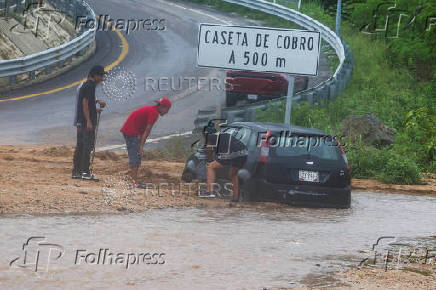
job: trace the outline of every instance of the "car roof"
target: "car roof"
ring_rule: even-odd
[[[234,122],[229,124],[228,123],[228,127],[246,127],[251,129],[257,132],[265,132],[269,130],[276,132],[279,131],[289,131],[296,134],[309,135],[315,135],[330,136],[330,134],[320,130],[312,128],[308,128],[299,126],[282,124],[281,123],[263,122]]]

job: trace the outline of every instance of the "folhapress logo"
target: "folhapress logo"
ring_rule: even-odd
[[[71,251],[68,260],[72,264],[77,266],[81,265],[85,266],[106,265],[117,265],[128,269],[133,266],[140,265],[162,265],[166,263],[166,254],[162,252],[150,251],[142,251],[137,253],[113,251],[109,249],[100,249],[93,251],[82,249]],[[35,272],[48,272],[55,264],[59,265],[61,258],[63,261],[67,260],[66,253],[63,246],[55,243],[51,243],[47,242],[46,238],[42,236],[35,236],[27,239],[22,248],[22,254],[11,260],[9,264],[11,268],[29,269]]]
[[[50,34],[56,29],[57,25],[60,25],[65,19],[65,13],[57,9],[54,9],[50,6],[46,4],[42,4],[39,2],[33,2],[27,4],[22,13],[22,17],[24,22],[23,24],[19,23],[13,25],[10,29],[11,32],[17,34],[33,33],[37,37],[39,36],[40,38],[45,39],[49,38]]]
[[[14,268],[22,268],[31,269],[36,272],[43,270],[48,272],[50,265],[61,259],[65,252],[63,247],[61,245],[47,242],[45,237],[37,236],[35,237],[31,237],[23,244],[22,249],[23,252],[22,255],[12,260],[9,265]]]
[[[417,16],[426,8],[425,4],[412,13],[398,7],[396,2],[388,1],[379,3],[373,13],[373,22],[360,27],[360,32],[367,34],[383,34],[387,38],[397,38],[401,37],[401,32],[407,28],[426,32],[434,32],[436,28],[436,14],[428,16],[423,19],[419,22]]]
[[[165,264],[165,253],[115,253],[108,249],[100,249],[97,251],[90,251],[83,249],[78,251],[77,249],[74,264],[77,265],[85,264],[92,265],[123,265],[127,270],[130,266],[135,265],[143,264],[150,265],[161,265]]]

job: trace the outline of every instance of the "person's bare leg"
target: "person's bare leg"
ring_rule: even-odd
[[[233,196],[232,200],[235,201],[239,200],[238,199],[239,187],[239,181],[237,173],[238,173],[239,168],[232,167],[230,170],[230,178],[232,182],[233,188]]]
[[[219,162],[216,161],[210,162],[207,167],[207,188],[208,192],[213,192],[213,186],[216,180],[216,170],[223,167]]]

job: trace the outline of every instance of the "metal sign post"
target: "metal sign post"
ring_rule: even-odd
[[[288,92],[286,100],[286,107],[284,123],[287,125],[290,125],[291,123],[291,119],[292,101],[294,89],[295,77],[293,76],[289,76],[288,88]]]
[[[339,37],[340,31],[341,17],[341,13],[342,1],[340,0],[338,0],[337,5],[336,23],[336,33]]]
[[[215,123],[215,127],[218,131],[219,129],[219,125],[221,121],[220,121],[222,118],[221,101],[221,99],[217,97],[215,99],[216,112],[215,117],[217,120]],[[225,71],[221,70],[221,73],[222,79],[225,79],[226,75]]]

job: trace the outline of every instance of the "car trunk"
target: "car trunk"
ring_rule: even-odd
[[[265,172],[267,181],[271,183],[295,185],[315,185],[337,187],[343,187],[349,184],[349,174],[344,160],[341,155],[341,151],[337,145],[329,145],[321,143],[308,149],[307,144],[289,144],[289,146],[282,146],[272,147],[266,165]],[[310,141],[313,136],[303,137]]]

